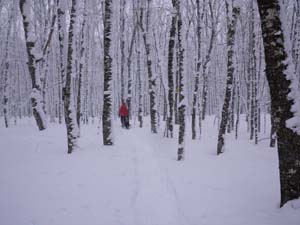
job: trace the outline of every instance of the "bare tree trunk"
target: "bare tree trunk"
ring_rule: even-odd
[[[200,77],[201,59],[201,22],[203,18],[204,14],[204,9],[200,15],[200,0],[196,0],[197,8],[197,58],[196,69],[195,80],[193,96],[192,115],[192,139],[196,139],[196,114],[197,98],[199,95],[199,81]],[[201,121],[200,115],[199,118]]]
[[[214,21],[214,16],[213,12],[212,5],[211,1],[209,1],[209,5],[211,18],[212,23],[211,34],[208,50],[206,55],[205,60],[203,64],[203,80],[202,99],[202,109],[201,114],[202,112],[201,119],[205,121],[205,117],[207,109],[207,104],[208,86],[208,77],[207,66],[210,61],[211,57],[211,54],[213,47],[214,42],[216,34],[215,28],[216,30],[216,25]]]
[[[84,2],[84,12],[82,26],[81,35],[80,50],[79,69],[78,85],[77,100],[76,115],[76,119],[78,127],[80,127],[81,111],[81,107],[82,103],[81,99],[82,91],[82,82],[83,70],[84,58],[86,41],[85,40],[85,35],[86,29],[85,31],[86,23],[86,9],[85,11],[86,5],[86,0]]]
[[[266,74],[270,89],[271,97],[271,108],[274,121],[276,125],[277,131],[278,150],[279,160],[281,199],[280,206],[283,206],[287,201],[299,198],[300,194],[300,128],[292,121],[297,119],[296,116],[297,111],[295,105],[299,99],[299,91],[297,85],[295,73],[293,69],[293,63],[289,54],[288,47],[288,41],[289,37],[284,19],[281,15],[285,15],[282,2],[275,0],[258,0],[259,11],[261,20],[266,64]]]
[[[180,161],[184,159],[184,155],[185,135],[185,118],[186,106],[184,100],[185,102],[185,93],[183,69],[184,52],[181,41],[181,33],[182,23],[180,7],[180,0],[177,0],[176,10],[178,15],[177,26],[178,49],[179,60],[178,64],[179,68],[178,67],[179,84],[179,88],[178,92],[179,96],[179,107],[178,114],[179,126],[178,145],[179,143],[178,150],[178,161]]]
[[[121,0],[120,3],[120,43],[121,61],[120,75],[121,79],[121,99],[124,99],[125,91],[125,78],[124,74],[125,56],[125,41],[124,37],[125,27],[125,19],[124,15],[125,5],[126,4],[125,0]]]
[[[155,92],[156,84],[156,78],[153,76],[152,71],[152,63],[150,51],[150,45],[148,42],[148,25],[150,18],[150,10],[149,6],[151,2],[151,0],[147,0],[147,4],[146,25],[146,30],[144,29],[143,24],[143,9],[141,9],[140,27],[142,31],[143,35],[143,38],[145,49],[147,61],[148,82],[149,86],[150,100],[150,108],[151,128],[151,132],[153,133],[157,133],[157,125],[156,98],[156,90]]]
[[[4,76],[3,95],[3,112],[5,127],[8,128],[9,126],[9,117],[8,113],[9,109],[8,104],[9,96],[8,87],[8,83],[9,81],[8,76],[10,61],[9,53],[10,35],[12,23],[13,12],[11,12],[11,17],[10,15],[9,20],[7,25],[8,27],[6,41],[5,45],[4,68]]]
[[[236,105],[237,113],[236,119],[235,130],[235,137],[237,140],[238,136],[239,121],[240,119],[240,85],[238,80],[237,87],[237,94],[236,92],[237,98],[237,107]]]
[[[224,138],[227,125],[228,121],[228,115],[229,105],[231,97],[231,91],[233,83],[233,76],[234,70],[233,61],[234,47],[235,35],[235,31],[238,17],[241,9],[234,7],[232,9],[232,18],[228,19],[227,44],[227,49],[228,53],[227,60],[227,73],[226,86],[225,97],[223,106],[222,111],[222,116],[219,131],[218,137],[217,154],[220,154],[224,152]],[[227,8],[228,11],[228,5],[226,2]]]
[[[104,29],[104,77],[103,110],[102,118],[103,134],[103,141],[104,145],[113,145],[112,132],[112,59],[110,54],[111,42],[111,21],[113,4],[113,0],[105,0],[105,6]]]
[[[255,39],[256,37],[254,27],[254,4],[252,0],[251,2],[251,7],[250,5],[251,11],[251,13],[249,27],[250,25],[249,33],[250,37],[249,38],[249,61],[250,61],[249,65],[249,69],[250,75],[249,73],[250,81],[250,94],[251,92],[250,101],[250,140],[253,140],[255,136],[256,138],[257,136],[257,127],[255,122],[257,122],[257,105],[256,107],[257,100],[256,102],[257,94],[257,83],[256,62],[256,50],[255,52],[256,44]],[[257,137],[255,141],[256,143],[257,139]]]
[[[34,28],[31,17],[32,11],[32,0],[20,0],[20,10],[22,15],[24,32],[25,34],[26,47],[28,59],[28,63],[27,63],[30,76],[31,76],[32,87],[31,100],[33,115],[36,121],[39,130],[43,130],[46,129],[46,116],[43,110],[41,91],[41,88],[39,82],[39,77],[36,73],[36,66],[37,60],[41,60],[40,56],[42,52],[38,50],[36,44],[36,40]]]
[[[174,79],[173,66],[174,53],[175,41],[176,29],[177,17],[178,16],[174,15],[172,17],[169,37],[168,54],[168,100],[169,106],[167,119],[166,124],[166,132],[165,136],[168,137],[173,137],[173,121],[174,93]],[[173,9],[174,8],[177,3],[177,0],[172,0]]]
[[[65,121],[67,132],[68,151],[69,155],[73,151],[77,144],[76,141],[77,141],[78,133],[79,133],[78,126],[76,120],[76,114],[74,100],[74,93],[72,89],[72,75],[73,71],[72,68],[73,58],[73,54],[74,48],[73,50],[74,34],[74,28],[76,17],[77,12],[76,11],[76,6],[77,2],[76,0],[72,0],[71,12],[70,19],[70,24],[68,34],[68,45],[67,62],[66,81],[63,94],[64,96],[64,103]]]
[[[276,129],[277,131],[275,120],[275,115],[272,114],[272,111],[271,113],[271,124],[270,139],[270,144],[269,146],[273,148],[275,147],[276,141]]]
[[[295,4],[295,16],[294,33],[292,41],[293,41],[292,52],[293,59],[295,66],[296,75],[298,75],[299,85],[299,89],[300,87],[300,2],[298,1],[297,1],[293,4]]]
[[[57,0],[57,5],[58,25],[58,29],[59,49],[59,74],[60,78],[59,79],[59,86],[61,90],[59,90],[59,96],[60,96],[58,101],[59,107],[58,111],[59,109],[58,115],[59,123],[62,123],[62,117],[64,108],[63,105],[64,86],[65,84],[65,57],[64,48],[65,42],[64,44],[65,38],[65,34],[66,30],[65,28],[66,24],[65,17],[66,19],[65,12],[65,1],[59,0]]]
[[[140,41],[140,32],[138,32],[137,35],[137,69],[138,89],[138,115],[139,127],[141,128],[143,125],[143,94],[142,87],[141,70],[141,54],[140,50],[141,46]],[[139,21],[140,24],[143,21]]]
[[[232,133],[230,132],[234,131],[234,114],[235,104],[236,88],[236,82],[234,77],[233,81],[231,97],[229,113],[230,116],[228,124],[228,133]]]

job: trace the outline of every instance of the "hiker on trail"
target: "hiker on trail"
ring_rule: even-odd
[[[122,128],[123,127],[127,127],[125,128],[129,129],[129,123],[128,110],[124,100],[122,100],[122,104],[119,110],[119,115],[121,119]]]

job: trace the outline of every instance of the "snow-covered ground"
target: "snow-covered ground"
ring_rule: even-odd
[[[148,125],[141,129],[135,125],[129,130],[123,130],[117,120],[114,127],[115,146],[104,148],[97,124],[82,127],[79,149],[70,155],[66,154],[66,133],[64,125],[50,124],[48,129],[42,132],[38,132],[33,120],[23,120],[19,125],[6,129],[1,123],[0,130],[0,225],[221,225],[300,225],[300,210],[299,201],[290,202],[281,209],[279,207],[279,183],[277,150],[268,148],[268,140],[260,141],[258,147],[250,142],[244,128],[241,128],[240,138],[237,142],[232,135],[227,137],[226,152],[220,156],[216,155],[217,126],[213,126],[213,117],[204,124],[202,139],[193,141],[187,135],[185,160],[180,162],[176,161],[177,139],[162,139],[163,126],[159,135],[152,135]],[[267,133],[260,136],[267,137]]]

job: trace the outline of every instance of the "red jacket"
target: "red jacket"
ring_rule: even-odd
[[[122,104],[119,110],[119,115],[122,116],[128,116],[128,110],[125,104],[126,103],[122,103]]]

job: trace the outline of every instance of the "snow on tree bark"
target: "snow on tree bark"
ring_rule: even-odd
[[[77,144],[77,139],[79,132],[77,123],[76,118],[76,113],[74,101],[74,92],[72,86],[72,76],[73,72],[72,65],[74,58],[73,53],[74,49],[74,27],[77,14],[77,0],[72,0],[71,12],[70,17],[70,22],[68,34],[68,43],[67,62],[66,77],[66,81],[63,94],[64,96],[65,121],[67,130],[68,154],[72,153]]]
[[[298,131],[295,121],[299,115],[299,93],[298,86],[294,71],[288,44],[289,38],[286,28],[287,25],[284,20],[284,10],[281,2],[277,0],[258,0],[259,11],[261,20],[261,26],[262,30],[266,64],[266,74],[270,89],[271,97],[271,108],[275,125],[276,125],[277,135],[279,162],[281,199],[280,206],[282,206],[289,200],[300,198],[300,135],[296,133]]]
[[[32,87],[31,100],[33,115],[36,121],[39,130],[45,130],[47,125],[46,116],[44,112],[42,102],[41,89],[39,79],[39,74],[36,73],[36,66],[37,60],[41,60],[42,51],[37,49],[36,43],[36,39],[33,22],[32,13],[32,0],[20,0],[20,10],[22,15],[26,46],[28,60],[27,64],[29,73],[31,78]]]
[[[151,0],[148,0],[147,3],[146,24],[146,30],[144,29],[143,24],[143,7],[141,10],[140,27],[142,31],[143,35],[142,35],[144,43],[146,56],[147,66],[148,80],[150,99],[150,110],[151,128],[151,132],[153,133],[157,133],[157,120],[156,97],[156,90],[155,92],[156,84],[156,79],[153,74],[152,71],[152,63],[150,51],[150,45],[148,41],[148,37],[149,33],[148,28],[150,17],[150,7]]]
[[[59,64],[58,62],[59,70],[59,74],[58,78],[59,84],[59,89],[58,108],[58,119],[59,123],[62,123],[63,105],[63,98],[65,75],[65,65],[64,61],[65,57],[64,51],[65,31],[65,9],[64,2],[65,1],[57,0],[56,4],[57,8],[57,17],[58,23],[57,28],[59,44]]]
[[[199,94],[198,92],[199,88],[200,71],[201,65],[201,22],[203,18],[204,14],[204,9],[201,15],[200,10],[200,0],[196,0],[197,8],[197,33],[196,31],[197,37],[197,60],[195,78],[194,91],[193,95],[192,116],[192,139],[196,139],[196,114],[197,98]],[[199,114],[199,118],[201,121],[201,117]]]
[[[58,29],[59,49],[59,83],[62,89],[58,91],[61,93],[58,101],[59,107],[58,117],[60,123],[62,122],[63,106],[63,97],[65,81],[65,52],[64,54],[65,39],[66,27],[65,29],[66,24],[65,7],[65,1],[59,0],[57,0],[57,8],[58,26],[57,24]]]
[[[179,99],[178,114],[179,126],[178,145],[179,143],[178,150],[178,161],[180,161],[184,159],[184,155],[185,135],[185,116],[186,110],[185,95],[184,91],[185,87],[184,82],[185,80],[183,76],[183,66],[184,54],[184,50],[182,46],[181,34],[182,24],[180,1],[181,0],[177,0],[176,9],[178,18],[177,21],[177,32],[178,46],[178,50],[177,48],[179,58],[178,67],[179,87],[178,94]]]
[[[208,77],[207,66],[211,59],[211,55],[213,48],[214,43],[216,36],[216,25],[214,19],[214,14],[211,1],[210,0],[208,4],[210,9],[211,22],[212,24],[211,33],[209,45],[205,59],[203,65],[202,69],[203,71],[203,80],[202,99],[202,107],[201,114],[202,112],[201,119],[204,120],[205,118],[205,117],[207,109],[208,85]]]
[[[141,47],[140,32],[137,32],[137,64],[137,76],[138,82],[137,86],[138,92],[137,90],[138,98],[138,115],[139,127],[141,128],[143,125],[143,94],[142,87],[141,70],[141,53],[140,51]]]
[[[168,54],[168,99],[169,107],[167,119],[166,124],[166,137],[173,137],[173,114],[174,100],[174,77],[173,68],[174,52],[175,42],[176,30],[177,16],[173,14],[171,22],[171,26],[169,35]],[[174,9],[177,3],[177,0],[173,0],[172,3]]]
[[[228,113],[233,83],[234,66],[233,63],[234,46],[235,36],[235,32],[237,21],[240,11],[240,9],[236,7],[233,7],[232,12],[232,16],[229,16],[227,36],[227,69],[226,88],[225,93],[225,97],[222,110],[222,116],[220,125],[219,129],[218,140],[217,150],[217,154],[220,154],[224,152],[224,138],[228,121],[229,119],[229,113]],[[227,7],[228,9],[228,4]]]
[[[256,63],[257,59],[256,54],[256,37],[254,25],[255,25],[254,10],[254,4],[255,3],[251,2],[251,13],[249,27],[250,25],[249,32],[249,48],[250,54],[249,61],[249,69],[250,75],[249,73],[250,81],[250,94],[251,92],[250,101],[250,140],[255,140],[255,144],[257,144],[258,138],[258,120],[257,109],[258,111],[257,104],[257,74]]]
[[[85,30],[86,24],[86,0],[84,2],[84,9],[82,27],[81,31],[80,50],[79,69],[78,86],[77,99],[76,118],[77,124],[80,129],[81,110],[82,100],[81,102],[82,88],[83,70],[84,64],[85,46],[86,45],[85,36],[86,28]]]
[[[112,132],[112,60],[110,51],[111,47],[111,29],[112,23],[111,21],[113,0],[105,0],[104,24],[104,46],[103,44],[104,52],[104,77],[103,92],[104,90],[103,97],[103,109],[102,116],[103,138],[103,145],[113,145]]]

